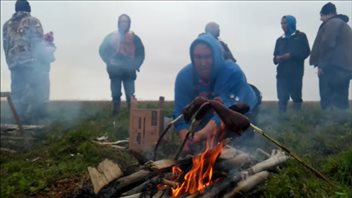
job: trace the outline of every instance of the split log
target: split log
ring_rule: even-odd
[[[148,180],[156,175],[156,173],[151,171],[145,170],[142,169],[130,175],[123,177],[120,178],[111,183],[107,186],[100,190],[99,194],[97,195],[100,197],[117,197],[124,192]]]
[[[236,156],[232,158],[225,160],[218,160],[216,163],[216,167],[220,168],[221,169],[226,171],[231,170],[232,170],[235,168],[240,168],[250,163],[251,161],[250,155],[245,153],[241,153]]]
[[[97,168],[88,167],[88,171],[92,182],[94,191],[96,194],[106,185],[115,179],[118,178],[123,175],[123,174],[119,166],[110,160],[105,159],[104,161],[99,164]]]
[[[269,174],[269,172],[267,171],[262,171],[260,172],[248,177],[247,179],[240,182],[237,185],[231,192],[224,195],[224,198],[240,197],[241,196],[245,193],[249,191],[259,184],[265,181],[267,178]]]
[[[177,163],[173,160],[169,159],[162,159],[164,160],[160,160],[151,162],[145,164],[144,167],[153,171],[157,171],[170,168],[176,164]]]
[[[19,129],[18,125],[12,124],[1,124],[0,127],[1,131],[12,131],[19,130]],[[22,125],[22,128],[25,130],[40,130],[44,128],[46,126],[42,125]]]

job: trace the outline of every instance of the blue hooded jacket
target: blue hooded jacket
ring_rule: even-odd
[[[175,85],[174,111],[173,116],[175,118],[181,114],[184,107],[190,103],[191,103],[194,98],[200,95],[204,96],[204,92],[207,92],[207,98],[210,99],[217,97],[221,98],[225,106],[230,106],[238,102],[243,102],[249,104],[251,111],[259,101],[259,99],[253,90],[247,82],[245,75],[239,66],[239,65],[230,60],[225,61],[224,59],[219,41],[209,34],[203,34],[193,41],[190,47],[190,55],[192,63],[185,66],[177,75]],[[198,43],[203,43],[209,46],[212,51],[213,57],[213,64],[210,85],[205,85],[201,83],[200,78],[196,71],[192,54],[194,48]],[[189,127],[189,123],[182,119],[175,123],[176,132]],[[215,114],[211,114],[208,120],[203,120],[205,125],[210,119],[213,119],[219,128],[221,122],[220,118]]]
[[[294,16],[288,15],[284,15],[286,16],[281,17],[286,20],[288,30],[287,28],[287,32],[285,32],[285,37],[289,38],[296,30],[296,20]]]

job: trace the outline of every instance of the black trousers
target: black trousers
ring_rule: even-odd
[[[300,104],[303,102],[302,97],[302,83],[303,75],[299,75],[283,76],[278,75],[277,78],[277,95],[279,102],[279,110],[282,111],[286,111],[287,105],[290,98],[291,98],[294,103]]]
[[[321,97],[320,104],[322,109],[325,110],[330,109],[335,107],[336,108],[345,110],[349,108],[348,97],[349,87],[349,83],[351,79],[351,73],[338,68],[324,68],[322,73],[319,77],[319,83],[320,99]]]

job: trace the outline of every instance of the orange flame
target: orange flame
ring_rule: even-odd
[[[221,153],[224,146],[224,144],[222,141],[216,145],[212,149],[212,144],[213,140],[208,139],[206,143],[206,147],[204,152],[197,155],[193,157],[192,162],[192,169],[184,176],[184,180],[182,184],[176,187],[171,189],[172,193],[172,197],[177,197],[187,192],[187,193],[192,194],[196,192],[202,192],[208,186],[212,184],[213,170],[216,160]],[[172,167],[172,172],[173,176],[177,178],[182,175],[183,171],[177,166]]]

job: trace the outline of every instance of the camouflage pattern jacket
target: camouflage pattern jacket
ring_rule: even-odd
[[[3,45],[5,53],[6,60],[9,68],[11,70],[18,67],[28,67],[32,65],[37,61],[36,52],[37,45],[42,42],[43,38],[43,30],[42,26],[40,22],[37,18],[31,16],[29,12],[20,11],[13,14],[13,16],[4,24],[3,29]]]

